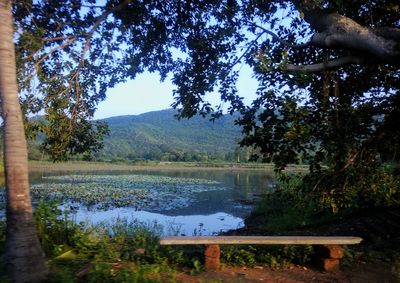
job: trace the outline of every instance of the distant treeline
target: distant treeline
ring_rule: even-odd
[[[211,152],[189,151],[184,151],[177,149],[161,150],[163,149],[152,149],[141,152],[133,153],[129,153],[125,156],[117,155],[94,155],[92,160],[101,161],[117,162],[120,161],[158,161],[181,162],[203,162],[216,161],[239,162],[245,162],[249,161],[251,154],[251,150],[248,148],[239,148],[232,151],[226,152]]]

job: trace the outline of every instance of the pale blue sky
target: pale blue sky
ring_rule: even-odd
[[[101,119],[115,116],[126,115],[135,115],[151,111],[161,110],[170,108],[173,101],[173,96],[172,94],[174,87],[168,78],[164,82],[160,82],[158,73],[145,73],[136,77],[136,79],[119,85],[108,91],[106,100],[100,103],[94,117],[96,119]],[[239,95],[245,97],[245,103],[249,104],[255,98],[255,94],[257,87],[257,81],[251,77],[251,72],[249,66],[243,65],[240,71],[238,86]],[[218,93],[211,93],[208,97],[211,102],[215,104],[220,102]]]

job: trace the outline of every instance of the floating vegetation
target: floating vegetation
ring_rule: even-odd
[[[149,175],[137,175],[71,175],[43,177],[45,183],[37,184],[31,186],[31,193],[34,201],[43,200],[51,200],[56,199],[63,203],[79,203],[91,209],[98,209],[105,210],[118,207],[132,207],[139,210],[163,211],[190,206],[194,199],[193,194],[211,190],[215,191],[224,189],[219,182],[202,179],[184,178]]]

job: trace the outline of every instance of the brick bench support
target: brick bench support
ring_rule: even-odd
[[[160,242],[161,245],[205,245],[205,266],[206,270],[217,270],[220,266],[220,249],[219,245],[267,245],[313,245],[318,265],[324,270],[329,271],[339,269],[340,260],[343,256],[343,250],[342,245],[359,244],[363,238],[355,237],[329,236],[324,237],[306,236],[181,236],[173,236],[171,237],[161,237]]]

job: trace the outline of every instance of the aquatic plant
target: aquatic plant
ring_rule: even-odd
[[[214,181],[202,179],[169,177],[164,176],[146,175],[134,175],[69,175],[44,177],[44,183],[32,185],[31,192],[34,201],[43,200],[52,200],[56,199],[63,203],[79,203],[92,209],[108,209],[118,207],[133,207],[139,210],[144,209],[149,209],[153,211],[162,211],[190,206],[193,201],[193,194],[213,190],[225,190],[219,183]]]

